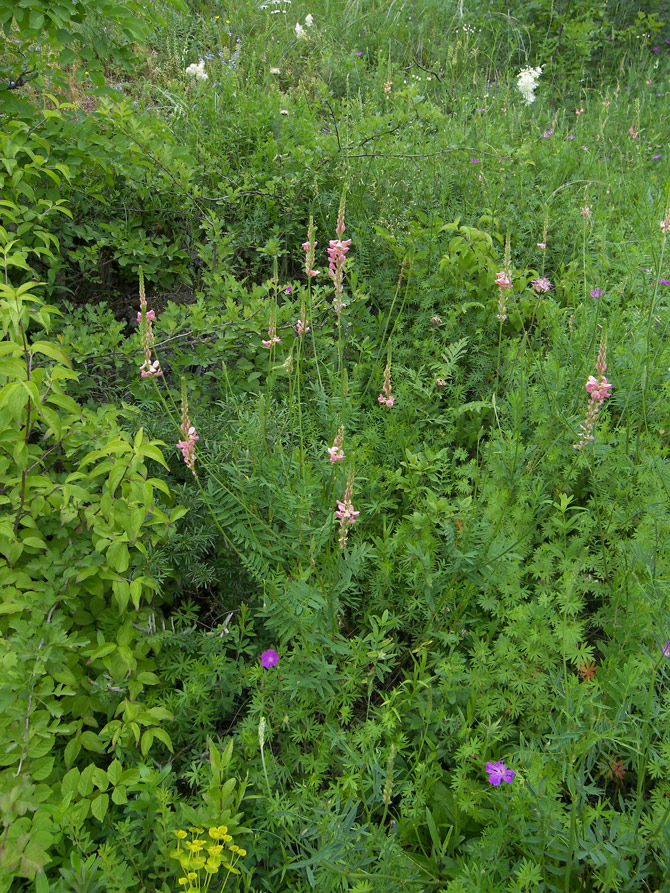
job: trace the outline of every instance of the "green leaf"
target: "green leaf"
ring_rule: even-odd
[[[148,729],[142,734],[141,743],[141,749],[142,755],[146,758],[153,743],[154,737],[154,729]]]
[[[86,731],[82,732],[80,738],[81,745],[88,750],[98,753],[105,753],[106,749],[95,733],[87,729]]]
[[[110,567],[119,573],[123,573],[128,569],[130,562],[130,555],[127,546],[124,542],[114,541],[107,550],[107,561]]]
[[[71,362],[69,357],[63,348],[51,342],[43,341],[37,341],[32,344],[29,349],[31,353],[41,353],[48,357],[71,368]]]
[[[98,821],[102,822],[107,812],[109,804],[109,795],[103,793],[91,801],[91,812]]]
[[[117,785],[122,774],[123,770],[121,762],[117,759],[114,759],[107,769],[107,776],[112,785]]]

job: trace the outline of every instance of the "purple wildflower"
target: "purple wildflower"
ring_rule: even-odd
[[[655,159],[659,159],[663,156],[660,154],[656,154],[652,156],[652,159],[657,160]]]
[[[273,649],[268,649],[261,654],[261,663],[264,668],[272,668],[278,663],[279,659],[279,654]]]
[[[664,279],[659,277],[659,283],[664,285],[668,285],[670,284],[670,280]]]
[[[667,641],[665,645],[662,650],[663,655],[666,657],[670,657],[670,641]]]
[[[480,160],[477,158],[472,158],[471,161],[471,163],[476,164],[480,163]]]
[[[554,132],[554,130],[553,129],[549,129],[543,133],[543,137],[546,138],[548,138],[552,136]]]
[[[604,291],[600,288],[594,288],[590,293],[591,297],[595,298],[599,298],[600,297],[604,294]]]
[[[491,784],[498,786],[503,781],[507,783],[511,783],[515,775],[515,771],[507,767],[504,761],[499,761],[495,762],[486,762],[486,772],[490,774],[488,779]]]

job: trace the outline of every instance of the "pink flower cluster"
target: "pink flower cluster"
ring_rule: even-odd
[[[276,326],[274,312],[272,312],[268,330],[268,339],[261,342],[263,346],[269,349],[275,344],[280,343],[280,339],[276,332]]]
[[[670,234],[670,208],[666,210],[664,219],[660,223],[660,227],[664,235],[666,236]]]
[[[186,465],[196,476],[195,467],[195,444],[199,439],[195,428],[192,424],[189,415],[188,401],[185,387],[182,383],[182,418],[181,429],[184,439],[179,441],[175,446],[181,450]]]
[[[594,440],[593,431],[599,414],[600,408],[606,398],[610,396],[612,385],[607,380],[604,374],[607,367],[606,362],[606,341],[603,336],[596,364],[597,377],[589,375],[585,387],[589,395],[589,402],[584,423],[580,426],[582,433],[579,443],[573,444],[574,449],[580,449],[588,443]]]
[[[532,281],[531,285],[535,292],[539,294],[543,293],[547,293],[553,287],[553,283],[545,277],[541,277]]]
[[[345,258],[351,244],[352,239],[344,240],[342,238],[346,228],[344,221],[345,206],[343,200],[340,205],[336,228],[337,239],[329,241],[328,253],[329,257],[329,276],[333,279],[335,296],[333,302],[334,310],[339,318],[344,306],[343,299],[343,270]]]
[[[306,254],[306,260],[305,271],[307,276],[311,278],[320,275],[320,271],[314,270],[315,254],[315,248],[318,243],[315,239],[315,230],[312,217],[310,217],[308,228],[308,232],[307,241],[301,245]]]
[[[355,511],[352,503],[353,487],[353,474],[348,478],[343,501],[337,500],[338,509],[335,513],[336,518],[340,521],[340,533],[338,542],[340,550],[344,550],[347,539],[349,527],[353,525],[360,514],[360,511]]]
[[[343,450],[343,446],[344,426],[340,426],[336,435],[333,446],[328,448],[327,450],[331,464],[344,460],[345,456]]]
[[[384,382],[382,388],[382,393],[379,394],[378,398],[378,402],[385,405],[390,408],[394,406],[394,397],[391,392],[392,388],[391,381],[391,367],[390,363],[387,363],[384,375]]]
[[[154,343],[153,322],[157,318],[154,309],[147,309],[147,304],[145,291],[143,270],[140,268],[139,282],[140,296],[140,310],[137,315],[137,319],[140,324],[140,331],[145,360],[140,367],[141,378],[152,377],[158,377],[163,375],[158,359],[152,362],[152,350]]]
[[[496,316],[501,323],[507,319],[506,306],[506,301],[505,292],[513,287],[511,279],[512,275],[511,270],[503,270],[498,273],[495,282],[499,287],[498,310]]]

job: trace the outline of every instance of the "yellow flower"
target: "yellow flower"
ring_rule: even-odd
[[[193,880],[197,879],[197,873],[195,872],[189,872],[187,876],[188,880]]]
[[[209,859],[205,864],[204,868],[208,873],[213,874],[217,872],[220,864],[221,864],[221,859]]]
[[[189,882],[188,881],[187,877],[183,877],[178,879],[178,883],[181,885],[185,885]]]
[[[192,833],[197,834],[199,835],[204,833],[204,829],[192,826],[190,826],[188,830]]]
[[[238,848],[238,853],[240,857],[243,857],[247,855],[247,851],[243,848]]]
[[[208,853],[212,856],[219,856],[223,849],[223,845],[217,845],[215,846],[211,846],[207,848]]]
[[[222,825],[217,827],[210,827],[208,831],[210,837],[216,840],[223,839],[227,833],[228,829],[226,825]]]
[[[183,830],[175,830],[177,831],[173,831],[173,833],[177,838],[181,840],[186,838],[187,836],[187,832]]]
[[[200,841],[187,841],[185,844],[185,848],[187,848],[190,852],[195,853],[200,852],[203,848],[204,844]]]
[[[216,19],[214,20],[217,20],[221,17],[218,15],[217,14],[214,18]]]
[[[232,844],[229,846],[229,850],[234,853],[237,853],[239,849],[238,845]]]
[[[232,840],[233,839],[231,835],[225,834],[224,834],[222,838],[226,843]]]

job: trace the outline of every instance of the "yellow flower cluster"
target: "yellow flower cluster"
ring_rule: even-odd
[[[240,859],[247,854],[246,850],[232,843],[233,838],[229,833],[227,826],[210,827],[207,832],[208,837],[204,837],[205,829],[190,826],[191,839],[189,841],[187,831],[181,829],[173,832],[177,840],[177,849],[171,852],[170,856],[179,862],[183,873],[178,882],[181,893],[203,893],[208,890],[213,877],[221,870],[226,872],[223,884],[219,889],[224,890],[231,875],[239,875],[240,871],[235,866]]]

